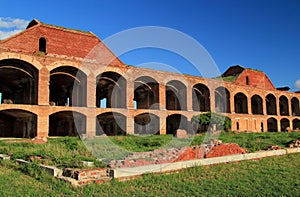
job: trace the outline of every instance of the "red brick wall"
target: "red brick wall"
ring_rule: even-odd
[[[252,70],[248,69],[245,69],[239,76],[236,80],[236,84],[243,85],[247,85],[246,83],[246,79],[248,76],[248,80],[249,84],[248,85],[265,89],[271,90],[275,90],[275,88],[274,86],[268,77],[263,72],[259,71]]]

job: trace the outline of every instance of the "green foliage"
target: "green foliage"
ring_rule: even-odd
[[[208,112],[208,113],[201,114],[192,117],[192,123],[195,124],[203,125],[207,126],[211,125],[216,125],[217,128],[222,128],[220,129],[225,130],[227,131],[231,129],[231,125],[232,123],[230,118],[224,115],[212,112]]]

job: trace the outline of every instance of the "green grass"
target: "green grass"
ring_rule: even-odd
[[[102,166],[106,165],[98,162],[97,162],[95,157],[87,150],[82,141],[75,137],[63,137],[65,138],[48,139],[48,143],[44,144],[35,144],[24,142],[10,142],[10,140],[4,141],[0,141],[0,153],[5,154],[11,155],[12,159],[20,159],[29,160],[31,156],[40,156],[43,158],[37,162],[47,165],[52,165],[63,168],[64,167],[82,167],[81,161],[94,161],[97,165]]]
[[[9,162],[0,161],[0,196],[98,196],[298,196],[300,192],[300,170],[300,154],[291,154],[286,156],[267,158],[257,161],[246,161],[238,163],[224,164],[212,166],[195,167],[181,171],[177,173],[157,175],[148,175],[132,180],[120,182],[115,179],[109,183],[100,185],[92,184],[87,186],[76,188],[71,187],[68,183],[55,179],[44,174],[37,179],[29,176],[18,170],[18,166]]]
[[[82,167],[81,161],[95,161],[98,167],[103,167],[107,164],[96,161],[96,158],[102,158],[105,163],[113,159],[121,159],[131,152],[149,151],[161,148],[179,147],[193,145],[201,145],[206,137],[205,135],[200,136],[196,136],[190,139],[179,139],[175,138],[171,135],[134,136],[126,136],[102,137],[89,140],[81,140],[75,137],[68,137],[49,139],[47,144],[18,143],[14,143],[7,141],[0,141],[0,153],[12,155],[12,159],[20,159],[29,160],[30,156],[42,156],[42,159],[38,162],[48,165],[54,165],[61,168],[66,167]],[[286,146],[289,141],[300,138],[300,132],[284,133],[245,133],[237,134],[224,132],[218,137],[225,143],[238,143],[242,148],[247,148],[248,152],[253,152],[264,149],[268,146],[273,145],[277,145],[283,148]]]

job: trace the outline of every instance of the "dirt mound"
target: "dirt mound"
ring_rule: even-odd
[[[205,158],[210,158],[224,156],[238,154],[244,154],[246,152],[245,149],[241,148],[238,144],[221,144],[217,146],[215,146],[206,154]]]

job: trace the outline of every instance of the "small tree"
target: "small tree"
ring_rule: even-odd
[[[200,126],[205,126],[207,129],[210,126],[216,125],[217,129],[223,130],[227,131],[231,129],[231,125],[232,123],[230,118],[224,115],[212,112],[207,112],[209,113],[200,114],[192,117],[192,124]]]

